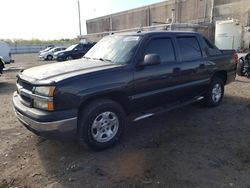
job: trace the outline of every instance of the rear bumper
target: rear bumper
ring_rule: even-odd
[[[236,77],[236,70],[232,70],[234,71],[228,71],[227,74],[227,80],[226,84],[228,84],[234,81],[235,81]]]
[[[55,112],[46,112],[39,110],[33,108],[27,107],[20,102],[18,94],[15,92],[13,96],[13,101],[14,109],[16,116],[21,123],[29,130],[34,133],[42,137],[50,139],[77,139],[77,110],[71,110]]]

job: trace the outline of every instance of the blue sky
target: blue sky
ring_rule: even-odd
[[[30,39],[34,38],[45,39],[50,39],[73,38],[79,35],[77,4],[77,0],[1,0],[0,23],[1,23],[0,36],[1,39],[7,38],[11,39],[16,38]],[[82,30],[84,35],[86,32],[86,26],[85,21],[92,18],[114,13],[146,5],[163,1],[164,0],[80,0],[81,8]]]

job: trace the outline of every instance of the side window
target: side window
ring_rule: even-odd
[[[205,49],[208,56],[211,56],[221,54],[220,50],[215,46],[207,39],[204,37],[203,38],[207,49]]]
[[[165,63],[172,62],[176,60],[175,55],[175,53],[173,45],[172,40],[168,38],[161,38],[157,39],[154,39],[150,41],[146,50],[144,54],[144,55],[149,54],[150,54],[154,53],[159,55],[160,57],[161,63]]]
[[[182,57],[182,60],[185,61],[191,60],[198,59],[202,57],[201,50],[198,42],[196,38],[191,36],[192,37],[186,36],[188,37],[177,37],[177,41],[180,49],[180,53]]]
[[[205,45],[209,48],[213,49],[214,47],[208,40],[208,38],[207,40],[204,36],[203,38],[205,42]]]
[[[75,47],[75,50],[82,50],[82,45],[79,45]]]

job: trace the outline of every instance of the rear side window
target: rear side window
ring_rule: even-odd
[[[215,48],[210,42],[211,41],[208,41],[204,36],[203,38],[207,47],[212,49]]]
[[[215,46],[207,39],[204,37],[203,37],[205,44],[206,48],[205,49],[208,56],[212,56],[216,55],[221,54],[220,50]]]
[[[183,61],[193,60],[198,59],[202,57],[201,50],[198,42],[196,38],[197,37],[191,37],[187,36],[189,37],[178,37],[177,39],[178,45],[179,43],[180,52]]]
[[[157,39],[154,39],[150,41],[144,55],[149,54],[153,54],[151,53],[158,54],[160,57],[161,63],[166,63],[175,61],[175,53],[173,45],[172,40],[168,38],[161,38]]]
[[[82,50],[83,49],[82,45],[79,45],[75,47],[75,50]]]

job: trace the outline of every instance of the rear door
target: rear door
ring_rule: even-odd
[[[209,73],[206,67],[207,62],[203,55],[204,55],[199,42],[197,35],[192,35],[177,35],[175,39],[176,45],[178,49],[178,56],[180,57],[180,61],[178,64],[178,66],[173,69],[173,76],[175,80],[176,88],[178,94],[176,97],[184,99],[192,98],[192,97],[201,95],[205,90],[206,86],[209,81]]]

